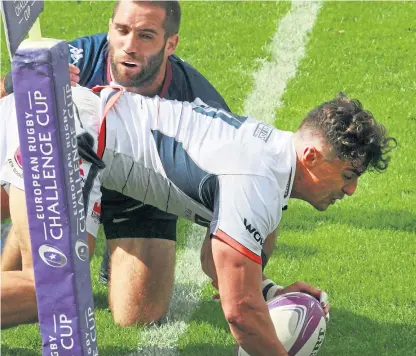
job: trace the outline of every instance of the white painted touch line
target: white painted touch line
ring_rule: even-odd
[[[306,51],[306,47],[310,32],[312,30],[321,6],[321,1],[293,1],[289,12],[282,19],[279,23],[278,29],[270,45],[271,61],[265,62],[258,72],[254,72],[254,85],[252,93],[245,99],[243,114],[247,115],[267,123],[273,124],[275,120],[275,113],[277,108],[281,107],[281,98],[286,88],[288,81],[295,77],[298,66]]]
[[[155,326],[145,329],[141,334],[141,341],[138,347],[138,352],[133,355],[150,356],[174,356],[179,355],[178,346],[179,339],[185,332],[190,318],[199,305],[200,300],[201,290],[208,280],[208,278],[202,271],[200,263],[200,251],[206,232],[206,228],[193,224],[187,237],[184,249],[176,263],[175,272],[175,282],[171,304],[168,314],[167,323],[161,326]]]

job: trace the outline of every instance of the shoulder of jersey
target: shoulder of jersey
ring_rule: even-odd
[[[188,75],[188,80],[189,78],[191,80],[195,78],[189,77],[190,76],[194,76],[207,82],[208,82],[206,78],[195,68],[187,62],[175,55],[172,55],[168,57],[170,61],[173,67],[181,68],[179,69],[184,72]]]
[[[183,74],[183,78],[189,85],[194,96],[193,98],[188,98],[187,101],[193,101],[196,97],[200,97],[204,102],[213,107],[221,108],[227,111],[231,111],[225,101],[212,84],[195,68],[187,62],[175,55],[170,55],[169,60],[173,67],[177,69],[177,71],[174,70],[175,75],[179,75],[178,71]]]
[[[68,46],[70,57],[70,63],[76,65],[83,59],[88,56],[94,56],[97,52],[101,52],[104,48],[108,46],[107,35],[106,33],[102,33],[89,36],[81,37],[68,42]]]

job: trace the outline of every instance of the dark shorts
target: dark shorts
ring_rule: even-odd
[[[114,191],[102,188],[101,219],[107,239],[124,238],[156,238],[176,241],[176,232],[177,216],[162,211],[154,207],[147,205]]]

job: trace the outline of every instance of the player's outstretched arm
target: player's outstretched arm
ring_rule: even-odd
[[[287,356],[288,354],[282,344],[278,339],[267,307],[263,298],[261,280],[262,272],[261,265],[254,262],[230,246],[218,239],[214,236],[212,240],[212,252],[218,280],[218,284],[223,311],[232,333],[239,345],[243,347],[246,352],[253,356]]]

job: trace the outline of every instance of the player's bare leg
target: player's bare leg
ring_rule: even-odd
[[[4,328],[12,327],[20,324],[36,322],[38,318],[35,287],[33,264],[29,234],[28,220],[26,210],[25,192],[12,186],[10,189],[10,210],[13,223],[13,227],[22,258],[22,271],[9,271],[1,273],[1,327]],[[88,238],[90,259],[93,255],[95,244],[95,239],[89,235]]]
[[[22,270],[22,259],[18,241],[12,225],[7,236],[1,256],[1,272],[10,271],[17,271]]]
[[[109,293],[110,305],[115,323],[121,326],[128,326],[136,324],[148,324],[159,320],[167,314],[172,293],[174,278],[175,252],[175,242],[170,240],[139,238],[108,239],[110,251],[110,278]]]
[[[1,279],[2,283],[1,288],[1,302],[2,306],[1,311],[1,328],[4,329],[26,323],[32,323],[36,322],[38,318],[37,311],[36,297],[34,285],[34,276],[27,271],[10,271],[1,273]]]
[[[16,236],[10,223],[6,226],[10,229],[6,236],[3,229],[6,225],[1,225],[2,231],[2,237],[7,236],[3,242],[4,246],[1,255],[1,271],[6,271],[21,270],[21,255]],[[2,221],[10,217],[9,198],[9,194],[3,186],[3,181],[0,190],[1,218]],[[8,184],[4,183],[4,186],[9,186]]]

